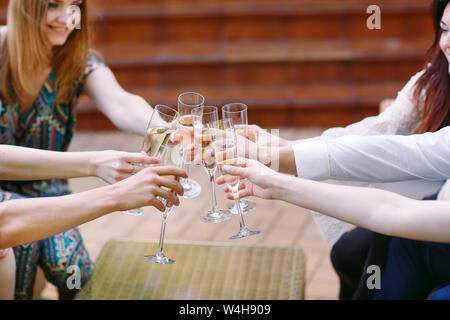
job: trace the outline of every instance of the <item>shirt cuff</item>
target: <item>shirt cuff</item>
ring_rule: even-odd
[[[329,156],[326,142],[322,140],[317,140],[313,141],[303,142],[292,145],[294,154],[297,173],[297,177],[314,180],[325,180],[330,179],[331,174],[330,171]]]

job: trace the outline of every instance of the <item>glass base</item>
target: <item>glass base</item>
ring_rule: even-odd
[[[190,179],[183,179],[181,182],[182,185],[184,190],[183,198],[194,198],[198,196],[201,192],[202,189],[199,183],[194,180]]]
[[[239,201],[241,208],[243,214],[246,214],[256,209],[256,203],[253,201],[246,199],[240,199]],[[234,200],[233,202],[229,204],[227,208],[231,214],[237,215],[238,213],[235,202]]]
[[[134,216],[141,216],[144,210],[142,209],[144,208],[135,208],[137,209],[132,209],[124,211],[122,211],[123,213]]]
[[[143,257],[143,260],[149,262],[161,264],[175,264],[175,261],[171,259],[170,259],[163,255],[159,255],[155,254],[156,255],[148,255]]]
[[[260,231],[252,231],[245,227],[246,228],[243,228],[235,235],[229,238],[229,240],[232,240],[247,237],[254,235],[260,234]]]
[[[227,211],[216,209],[215,211],[211,210],[206,213],[207,214],[200,217],[200,218],[203,222],[210,223],[218,223],[226,221],[230,219],[231,218],[231,214]]]

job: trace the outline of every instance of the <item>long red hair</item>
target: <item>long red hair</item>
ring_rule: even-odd
[[[435,32],[435,38],[433,44],[427,52],[426,59],[426,70],[422,76],[418,79],[414,93],[415,101],[420,102],[423,98],[423,110],[420,110],[420,103],[417,103],[416,108],[417,112],[421,113],[421,124],[417,133],[431,132],[436,131],[450,124],[450,104],[449,93],[450,87],[449,64],[440,47],[441,30],[440,23],[444,12],[449,0],[434,0],[431,7]],[[422,92],[425,92],[425,98],[422,97]]]

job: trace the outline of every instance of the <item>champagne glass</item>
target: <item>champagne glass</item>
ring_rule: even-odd
[[[170,213],[172,209],[172,203],[167,203],[167,199],[159,198],[160,201],[166,206],[166,210],[162,214],[162,221],[159,244],[156,253],[153,255],[146,255],[142,258],[148,262],[163,264],[174,264],[175,261],[166,257],[163,250],[164,246],[165,233],[167,220]],[[157,152],[157,156],[160,160],[160,165],[171,165],[179,167],[183,167],[183,158],[184,158],[182,148],[179,144],[175,144],[169,141],[166,145],[162,144]]]
[[[246,132],[248,124],[247,105],[240,103],[230,103],[222,107],[222,115],[223,119],[231,119],[235,127],[236,133],[244,136],[245,137],[247,136]],[[256,203],[248,199],[242,199],[238,201],[244,215],[252,211],[256,208]],[[228,210],[233,214],[238,214],[235,201],[228,206]]]
[[[207,106],[194,109],[191,114],[194,124],[194,141],[196,157],[201,157],[203,167],[204,167],[209,177],[211,186],[212,208],[206,214],[201,216],[202,221],[210,223],[219,223],[230,219],[231,216],[228,211],[225,211],[218,208],[217,204],[214,179],[216,170],[216,161],[214,155],[214,150],[211,145],[216,136],[218,116],[218,108],[213,106]]]
[[[178,124],[181,128],[184,128],[186,133],[183,139],[184,153],[187,158],[189,158],[189,153],[185,151],[192,145],[191,135],[193,124],[191,116],[191,111],[196,108],[203,106],[205,101],[204,97],[200,94],[193,92],[187,92],[179,95],[178,98],[178,111],[179,115]],[[188,178],[186,179],[182,178],[181,183],[183,187],[184,191],[183,198],[193,198],[199,195],[201,191],[201,187],[199,183],[192,179]],[[189,178],[189,161],[185,158],[185,169]]]
[[[240,225],[240,229],[238,233],[229,238],[231,240],[237,239],[254,235],[259,234],[261,231],[253,231],[248,228],[245,223],[242,210],[239,204],[239,190],[238,190],[240,179],[239,177],[230,175],[223,171],[223,165],[228,164],[232,164],[230,160],[237,158],[237,144],[236,133],[231,119],[225,119],[219,122],[219,127],[221,131],[220,137],[216,137],[213,143],[214,152],[219,169],[224,178],[226,183],[233,193],[239,217]]]
[[[173,131],[174,123],[178,116],[178,112],[172,108],[168,107],[169,106],[159,104],[155,106],[154,110],[150,119],[142,147],[141,152],[153,157],[157,156],[160,147],[167,144]],[[128,210],[124,212],[131,215],[141,215],[143,211],[143,208],[137,208],[135,209]]]

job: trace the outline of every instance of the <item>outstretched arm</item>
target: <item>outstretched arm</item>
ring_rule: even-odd
[[[164,212],[165,206],[157,197],[165,198],[168,203],[179,204],[179,200],[173,193],[183,194],[183,188],[178,182],[166,176],[177,176],[186,177],[184,170],[175,167],[160,166],[147,168],[132,176],[115,184],[81,193],[58,197],[23,199],[11,200],[0,203],[0,248],[6,248],[38,240],[74,227],[102,216],[110,212],[126,210],[143,206],[153,206]]]
[[[142,154],[131,153],[109,150],[103,151],[81,152],[60,152],[43,150],[6,145],[0,145],[0,180],[37,180],[59,178],[72,178],[92,176],[96,176],[109,183],[113,183],[121,180],[135,173],[140,170],[146,165],[156,164],[158,160]]]
[[[116,126],[122,130],[144,136],[152,113],[153,109],[142,97],[132,94],[124,90],[117,81],[112,71],[108,68],[103,66],[92,72],[87,78],[87,93],[96,105]]]
[[[246,179],[242,181],[240,186],[239,197],[243,197],[252,195],[267,199],[283,200],[292,204],[319,212],[330,216],[380,233],[427,241],[450,241],[450,235],[448,231],[450,227],[450,202],[444,201],[417,201],[383,190],[368,188],[343,186],[323,183],[294,177],[278,173],[253,160],[243,159],[239,159],[234,162],[243,168],[233,166],[225,167],[230,175],[236,175]],[[230,189],[225,187],[229,200],[234,198]],[[222,177],[216,181],[220,184],[226,183]]]
[[[449,242],[450,238],[448,231],[450,227],[450,217],[448,213],[450,209],[450,202],[444,201],[420,201],[407,198],[394,193],[378,189],[342,186],[283,176],[278,183],[283,183],[284,178],[289,178],[289,183],[285,183],[279,195],[281,200],[309,209],[316,211],[361,227],[383,234],[426,241],[436,241]]]
[[[441,181],[450,178],[450,127],[446,127],[437,132],[405,136],[349,136],[327,141],[313,141],[297,144],[292,147],[295,158],[297,173],[299,177],[315,180],[325,180],[330,179],[339,180],[373,182],[392,182],[419,179],[434,181]]]

